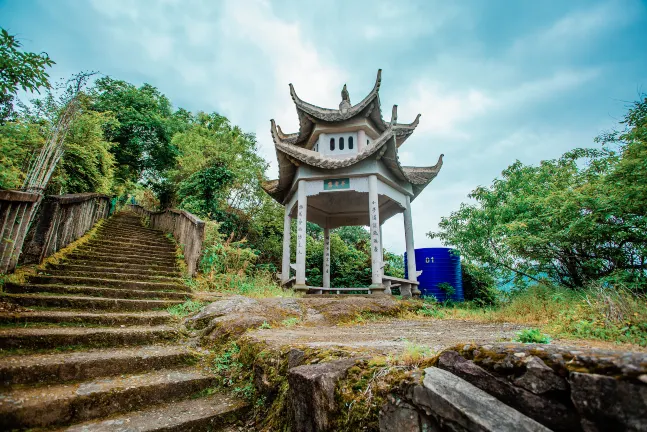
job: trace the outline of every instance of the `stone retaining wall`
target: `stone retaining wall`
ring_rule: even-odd
[[[407,420],[407,431],[436,430],[466,431],[477,430],[540,430],[596,432],[611,431],[647,431],[647,354],[596,350],[578,350],[551,345],[501,344],[497,345],[467,345],[444,351],[437,359],[436,367],[426,369],[422,382],[407,386],[392,394],[380,415],[381,431],[388,432],[399,430],[395,425]],[[492,416],[507,412],[509,407],[514,413],[496,419]],[[510,424],[506,419],[515,420]]]

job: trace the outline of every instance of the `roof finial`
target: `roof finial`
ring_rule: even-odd
[[[345,111],[349,108],[351,107],[349,92],[348,92],[346,83],[345,83],[341,92],[342,100],[339,106],[340,111]]]

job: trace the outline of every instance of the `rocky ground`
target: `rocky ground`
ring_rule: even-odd
[[[321,349],[330,348],[382,355],[400,353],[411,345],[428,347],[431,354],[459,344],[472,343],[488,344],[512,341],[518,332],[528,326],[511,323],[492,323],[453,319],[435,319],[415,315],[419,304],[413,301],[399,301],[391,297],[374,298],[365,296],[338,298],[323,297],[254,299],[241,296],[234,296],[212,303],[196,315],[187,319],[186,323],[200,339],[222,340],[244,334],[252,340],[267,343],[277,348],[290,345]],[[553,340],[554,345],[587,348],[617,349],[645,352],[643,348],[630,345],[620,346],[599,341],[573,340]]]

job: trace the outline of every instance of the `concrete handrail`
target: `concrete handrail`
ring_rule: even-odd
[[[137,204],[128,204],[128,207],[135,213],[150,218],[150,226],[154,229],[160,230],[166,233],[171,233],[177,242],[182,245],[184,258],[187,267],[187,271],[190,276],[194,276],[197,273],[199,260],[202,252],[202,245],[204,240],[205,228],[205,223],[196,216],[183,210],[173,209],[168,209],[163,211],[157,212],[150,211]]]

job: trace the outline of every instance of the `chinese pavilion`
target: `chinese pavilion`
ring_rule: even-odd
[[[330,287],[330,229],[343,226],[358,225],[369,226],[371,237],[372,293],[383,293],[390,286],[383,274],[382,224],[392,216],[403,212],[407,257],[414,257],[414,247],[411,208],[411,203],[436,176],[442,165],[442,154],[435,166],[423,167],[401,166],[397,152],[418,125],[420,113],[412,123],[402,124],[397,122],[397,105],[393,106],[390,122],[383,120],[379,94],[382,70],[378,70],[377,78],[373,89],[361,102],[352,106],[346,84],[341,91],[342,100],[338,109],[321,108],[301,100],[290,83],[290,91],[299,119],[299,132],[286,134],[271,119],[271,131],[278,159],[279,179],[263,182],[263,189],[285,208],[281,282],[288,283],[290,269],[291,219],[297,217],[296,262],[295,290],[317,292],[338,290]],[[313,287],[306,285],[306,220],[315,223],[324,228],[323,287]],[[415,289],[417,274],[414,259],[407,259],[409,286]]]

